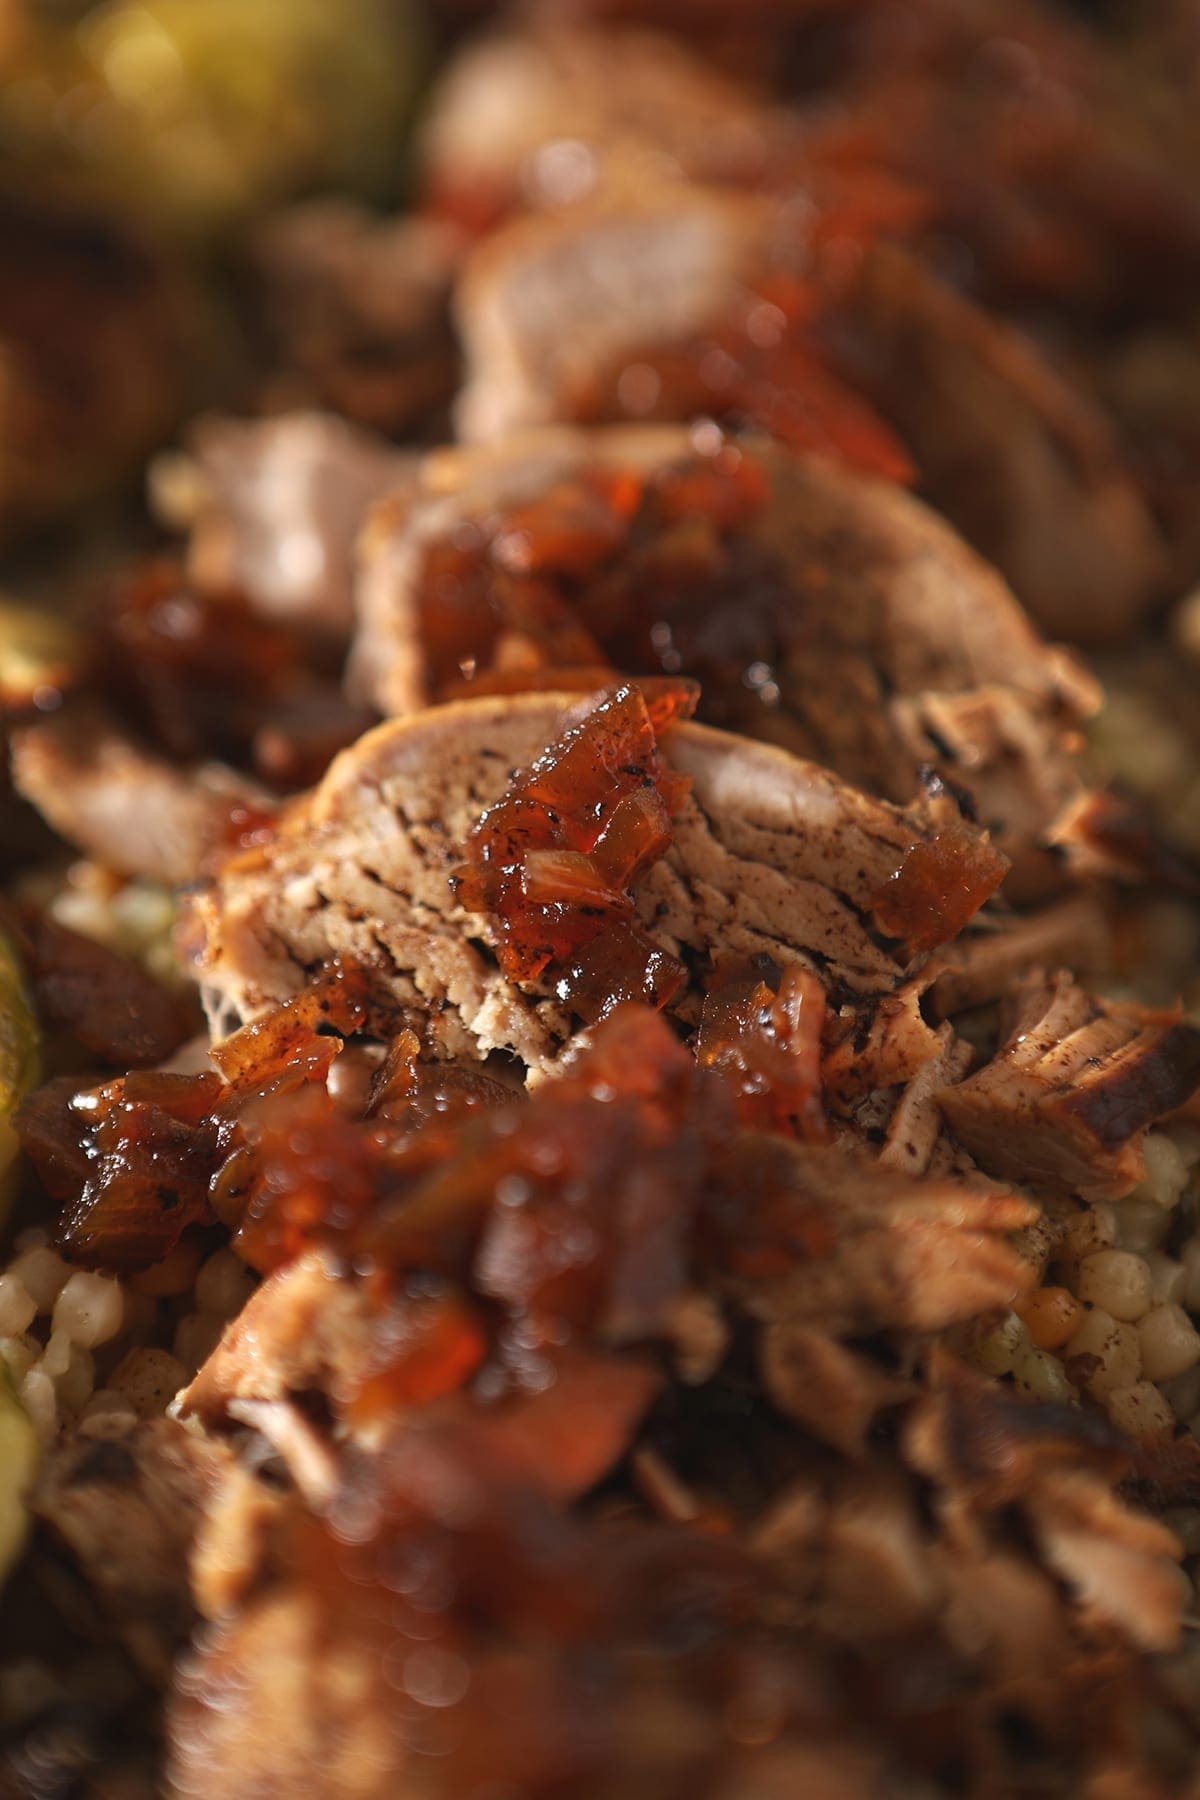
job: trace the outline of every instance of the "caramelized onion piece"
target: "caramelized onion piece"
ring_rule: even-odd
[[[986,839],[958,823],[947,823],[930,840],[914,843],[905,855],[902,864],[874,898],[873,911],[878,926],[885,933],[904,942],[914,954],[927,952],[955,937],[999,886],[1008,870],[1008,859]]]
[[[763,623],[777,614],[781,573],[766,553],[757,553],[740,535],[769,498],[767,476],[755,458],[720,440],[716,447],[646,474],[595,467],[563,481],[536,500],[428,546],[417,590],[418,624],[430,694],[442,700],[477,692],[516,692],[548,687],[594,689],[613,679],[613,666],[631,674],[693,675],[705,683],[709,715],[718,723],[736,723],[736,711],[761,712],[761,683],[745,685],[746,670],[771,662],[778,630]]]
[[[267,1104],[244,1123],[261,1175],[250,1196],[238,1242],[242,1255],[263,1271],[282,1265],[313,1245],[325,1245],[345,1267],[370,1272],[385,1288],[417,1270],[465,1283],[553,1343],[563,1324],[619,1337],[657,1324],[661,1309],[686,1278],[684,1245],[702,1163],[695,1138],[722,1115],[719,1103],[695,1112],[699,1070],[662,1018],[640,1006],[614,1011],[571,1069],[530,1097],[428,1114],[399,1126],[379,1120],[360,1123],[335,1116],[316,1088]]]
[[[359,978],[336,966],[297,999],[234,1035],[214,1055],[222,1071],[188,1075],[138,1070],[91,1091],[81,1091],[78,1078],[61,1078],[34,1092],[19,1113],[16,1126],[47,1191],[64,1205],[55,1238],[66,1257],[88,1265],[127,1273],[148,1268],[172,1251],[186,1230],[240,1217],[239,1191],[258,1171],[247,1163],[243,1118],[257,1106],[305,1086],[320,1093],[324,1107],[332,1107],[324,1083],[345,1034],[363,1020],[365,987]]]
[[[655,720],[639,690],[627,684],[614,690],[512,783],[505,796],[484,814],[468,838],[465,861],[453,875],[463,905],[489,918],[501,968],[513,980],[533,980],[549,973],[561,998],[587,1020],[599,1018],[623,997],[664,1005],[687,977],[681,964],[653,944],[635,919],[631,888],[641,874],[664,854],[672,841],[671,812],[681,796],[679,780],[662,769],[656,747],[657,731],[692,712],[696,695],[687,683],[657,694]]]
[[[306,1080],[324,1079],[345,1038],[361,1026],[367,1011],[368,987],[361,973],[335,960],[318,982],[259,1021],[253,1021],[213,1048],[211,1058],[228,1086],[223,1110],[234,1111],[240,1102],[297,1087]]]
[[[852,467],[896,482],[909,483],[915,478],[912,460],[898,437],[863,398],[833,372],[823,354],[815,325],[820,309],[820,290],[811,283],[780,275],[764,275],[753,289],[739,294],[724,316],[701,334],[667,345],[642,345],[623,350],[619,362],[589,376],[567,399],[565,415],[581,423],[597,424],[627,419],[668,421],[711,416],[764,430],[792,449],[832,455]]]
[[[215,759],[247,768],[276,787],[305,787],[318,780],[332,758],[370,724],[371,716],[348,702],[342,692],[336,658],[322,638],[296,624],[259,617],[240,594],[202,592],[173,561],[158,559],[144,562],[116,587],[93,627],[93,658],[104,699],[117,703],[125,722],[171,759],[187,762]]]
[[[187,1228],[212,1222],[207,1193],[219,1152],[220,1128],[211,1113],[221,1090],[216,1076],[179,1076],[145,1073],[114,1082],[90,1095],[79,1095],[72,1108],[90,1127],[89,1170],[81,1191],[66,1204],[55,1236],[60,1249],[72,1260],[124,1273],[151,1267],[174,1249]]]
[[[791,1132],[811,1141],[823,1141],[830,1135],[822,1104],[821,1049],[826,1013],[825,992],[817,976],[795,965],[784,972],[745,966],[717,969],[707,994],[694,1050],[701,1065],[724,1072],[736,1096],[739,1119],[747,1128]]]

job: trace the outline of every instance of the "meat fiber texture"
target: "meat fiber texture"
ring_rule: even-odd
[[[229,861],[213,883],[191,896],[189,934],[197,945],[197,968],[214,1022],[249,1017],[302,988],[309,973],[336,954],[370,970],[379,993],[377,1024],[415,1023],[439,1056],[486,1056],[495,1049],[513,1052],[533,1068],[547,1067],[571,1035],[571,1016],[543,983],[514,983],[499,972],[489,947],[487,922],[459,907],[450,880],[468,831],[520,770],[558,736],[573,707],[569,697],[542,694],[456,703],[379,727],[338,759],[316,791],[289,811],[270,844]],[[915,959],[872,923],[872,904],[914,843],[935,834],[933,817],[858,794],[829,771],[768,746],[689,724],[669,732],[663,748],[669,765],[693,784],[674,821],[675,844],[638,884],[637,917],[658,945],[686,959],[765,954],[781,962],[807,961],[852,990],[871,992],[896,986]]]
[[[926,507],[892,485],[755,439],[744,446],[768,478],[767,504],[739,531],[780,569],[778,617],[768,623],[775,640],[779,705],[761,729],[869,791],[903,803],[917,793],[922,765],[972,789],[983,821],[999,827],[1005,852],[1027,859],[1030,886],[1058,879],[1033,853],[1040,839],[1083,790],[1076,764],[1077,727],[1099,704],[1099,687],[1068,653],[1044,643],[1000,577]],[[547,496],[591,468],[650,474],[688,456],[693,441],[683,428],[629,427],[590,432],[561,428],[523,434],[496,448],[434,452],[422,464],[414,496],[380,507],[365,531],[358,596],[359,622],[348,670],[354,691],[389,713],[406,713],[431,699],[420,627],[419,588],[428,548],[458,530]]]

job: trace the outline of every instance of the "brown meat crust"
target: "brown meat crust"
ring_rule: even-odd
[[[877,246],[867,253],[843,314],[831,327],[844,364],[912,450],[923,492],[1003,574],[1044,630],[1092,646],[1116,641],[1136,626],[1156,597],[1165,571],[1164,546],[1147,506],[1121,462],[1112,426],[1086,390],[1072,385],[1018,330],[959,296],[905,252],[893,246]]]
[[[989,1173],[1038,1189],[1110,1200],[1130,1192],[1145,1171],[1140,1148],[1146,1127],[1184,1102],[1200,1082],[1200,1030],[1182,1021],[1098,1002],[1063,972],[1050,979],[1035,972],[1020,983],[1008,1002],[1008,1031],[996,1054],[967,1080],[943,1088],[937,1098],[954,1135]]]

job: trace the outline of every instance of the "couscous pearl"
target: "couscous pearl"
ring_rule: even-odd
[[[41,1346],[35,1339],[25,1336],[6,1336],[0,1339],[0,1356],[7,1368],[10,1380],[16,1387],[41,1355]],[[1196,1403],[1200,1407],[1200,1392]]]
[[[1094,1206],[1082,1208],[1068,1218],[1058,1254],[1062,1261],[1076,1263],[1089,1254],[1115,1244],[1117,1235],[1115,1208],[1107,1203],[1100,1203]]]
[[[194,1295],[197,1308],[201,1311],[215,1314],[224,1319],[232,1318],[239,1312],[254,1290],[257,1283],[248,1267],[231,1251],[222,1249],[210,1256],[201,1267],[196,1278]]]
[[[1032,1347],[1029,1331],[1021,1318],[1014,1312],[1010,1312],[1002,1322],[980,1339],[976,1347],[976,1359],[983,1372],[996,1376],[1008,1374],[1012,1369],[1017,1358]]]
[[[1047,1350],[1031,1348],[1014,1364],[1013,1377],[1017,1389],[1044,1401],[1066,1402],[1074,1400],[1076,1395],[1061,1361]]]
[[[1150,1271],[1145,1259],[1126,1250],[1104,1249],[1084,1258],[1079,1266],[1077,1292],[1081,1299],[1110,1313],[1115,1319],[1125,1322],[1135,1321],[1150,1309],[1153,1297]]]
[[[109,1378],[109,1388],[127,1397],[136,1413],[144,1419],[160,1415],[177,1392],[188,1381],[188,1370],[176,1357],[163,1349],[154,1347],[137,1347],[125,1356]]]
[[[45,1442],[53,1436],[57,1425],[57,1400],[53,1380],[39,1367],[34,1367],[29,1370],[20,1383],[17,1396],[41,1440]]]
[[[1127,1386],[1113,1389],[1104,1398],[1103,1404],[1112,1423],[1132,1437],[1175,1429],[1175,1416],[1170,1406],[1159,1390],[1151,1381],[1144,1380]]]
[[[71,1274],[70,1266],[47,1246],[35,1246],[21,1253],[9,1267],[8,1273],[20,1283],[34,1300],[38,1314],[49,1314],[60,1291]]]
[[[120,1284],[114,1279],[84,1271],[72,1274],[58,1295],[53,1314],[53,1332],[62,1333],[75,1343],[90,1349],[109,1341],[120,1332],[124,1315],[124,1298]]]
[[[1129,1198],[1116,1207],[1118,1244],[1123,1249],[1143,1255],[1156,1249],[1161,1244],[1171,1225],[1170,1214],[1152,1200]]]
[[[0,1335],[7,1337],[20,1337],[27,1331],[37,1315],[37,1305],[32,1295],[16,1275],[9,1271],[0,1275]]]
[[[1035,1291],[1022,1305],[1020,1315],[1028,1330],[1034,1345],[1040,1350],[1057,1350],[1069,1340],[1083,1319],[1084,1309],[1080,1301],[1063,1286],[1045,1286]]]
[[[72,1344],[70,1339],[62,1332],[52,1332],[46,1346],[39,1365],[50,1378],[56,1381],[66,1373],[70,1364]]]
[[[1093,1396],[1100,1396],[1118,1387],[1131,1385],[1141,1378],[1141,1355],[1138,1335],[1134,1327],[1116,1320],[1112,1315],[1097,1307],[1091,1310],[1063,1352],[1070,1376],[1072,1358],[1097,1358],[1095,1367],[1081,1374],[1082,1383]]]
[[[95,1383],[95,1364],[90,1350],[73,1342],[70,1347],[70,1359],[66,1371],[56,1383],[56,1392],[60,1407],[70,1414],[77,1414],[85,1404],[93,1391]]]
[[[1153,1305],[1178,1304],[1182,1302],[1185,1284],[1185,1272],[1183,1264],[1175,1259],[1156,1251],[1149,1255],[1146,1259],[1151,1275]]]
[[[195,1373],[211,1353],[220,1339],[226,1322],[215,1314],[202,1312],[185,1315],[177,1324],[173,1346],[175,1355],[190,1373]]]
[[[1135,1192],[1138,1198],[1145,1197],[1166,1210],[1176,1207],[1188,1178],[1188,1167],[1179,1148],[1164,1132],[1148,1132],[1144,1140],[1143,1149],[1145,1173]]]
[[[1200,1362],[1200,1337],[1184,1309],[1173,1303],[1152,1308],[1138,1323],[1137,1330],[1141,1352],[1143,1373],[1151,1380],[1164,1380],[1184,1374]]]

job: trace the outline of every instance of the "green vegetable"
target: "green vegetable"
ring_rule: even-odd
[[[324,187],[373,192],[394,182],[407,110],[424,62],[414,0],[110,0],[86,10],[76,26],[28,29],[6,99],[0,82],[0,137],[40,164],[75,165],[116,198],[120,205],[188,234],[210,232],[298,193]]]
[[[78,680],[83,658],[82,646],[73,627],[50,610],[0,600],[0,706],[15,708],[29,707],[40,690],[61,691]]]
[[[16,951],[10,940],[0,930],[0,1223],[6,1215],[16,1181],[19,1143],[11,1118],[23,1097],[40,1079],[40,1049],[38,1025]]]
[[[17,952],[8,937],[0,930],[0,1220],[7,1212],[16,1183],[19,1141],[11,1121],[19,1101],[40,1078],[39,1031]],[[24,1498],[35,1473],[38,1454],[37,1435],[14,1390],[8,1365],[0,1358],[0,1584],[7,1578],[23,1547],[28,1528],[28,1514]]]
[[[33,1425],[18,1400],[6,1365],[0,1360],[0,1584],[5,1580],[20,1556],[28,1532],[29,1520],[26,1496],[35,1474],[38,1460],[38,1441]]]

